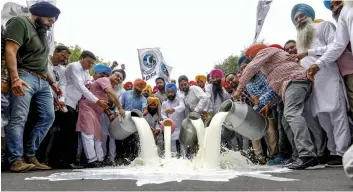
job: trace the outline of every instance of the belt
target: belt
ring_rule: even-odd
[[[44,76],[33,72],[28,70],[25,70],[28,72],[34,75],[43,80],[47,81],[47,77]]]

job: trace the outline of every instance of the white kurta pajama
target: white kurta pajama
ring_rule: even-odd
[[[173,100],[175,101],[170,101],[169,99],[163,102],[162,105],[161,114],[162,112],[162,118],[168,118],[172,119],[175,123],[176,127],[174,131],[171,136],[172,143],[171,141],[172,152],[177,152],[176,143],[177,140],[179,140],[179,136],[181,128],[182,121],[185,119],[185,107],[184,100],[178,96]],[[171,109],[172,107],[175,111],[171,114],[167,114],[166,111],[167,109]]]
[[[333,62],[321,69],[316,75],[312,93],[309,99],[311,110],[314,116],[317,116],[320,124],[327,134],[328,140],[327,146],[331,155],[336,155],[343,156],[350,144],[350,132],[347,114],[347,106],[342,79],[340,75],[338,66],[336,62]],[[315,24],[315,36],[312,44],[310,48],[312,49],[325,46],[333,42],[335,35],[335,26],[330,21],[325,21],[321,23]],[[307,70],[319,57],[312,56],[308,56],[301,60],[302,66]]]
[[[108,155],[108,157],[113,163],[116,156],[116,145],[115,140],[114,138],[110,136],[109,132],[108,128],[109,130],[110,121],[108,116],[103,112],[100,117],[103,134],[102,143],[103,152],[104,156]],[[119,84],[113,88],[115,92],[118,99],[120,100],[121,95],[126,91],[122,88],[122,84]],[[109,137],[109,147],[108,149],[107,143]],[[118,114],[117,108],[116,111]]]
[[[227,100],[231,99],[231,95],[222,88],[223,94],[223,100],[218,94],[216,98],[215,99],[214,94],[212,89],[213,85],[211,84],[210,84],[206,86],[206,94],[209,100],[209,107],[208,112],[210,112],[214,114],[218,113],[220,107],[223,102]]]

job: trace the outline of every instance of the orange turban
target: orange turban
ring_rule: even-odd
[[[257,44],[255,44],[251,46],[246,50],[245,55],[247,59],[252,60],[258,53],[259,52],[264,49],[268,47],[265,44],[261,43]]]
[[[195,86],[198,84],[194,81],[190,81],[189,84]]]
[[[130,82],[126,82],[123,87],[125,88],[123,89],[127,89],[128,86],[133,87],[133,83],[129,81]]]
[[[205,84],[206,82],[206,76],[204,75],[197,75],[195,78],[195,80],[196,82],[201,81]]]
[[[158,97],[148,97],[147,100],[147,105],[153,105],[153,104],[158,106],[160,101]]]
[[[283,50],[285,49],[281,46],[282,45],[277,44],[273,44],[268,47],[271,47],[277,48]]]
[[[139,78],[135,80],[134,83],[134,87],[138,86],[143,89],[147,86],[147,83],[141,79],[140,80]]]

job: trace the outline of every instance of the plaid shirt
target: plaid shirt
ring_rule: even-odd
[[[259,97],[259,103],[253,107],[256,111],[258,111],[262,109],[265,105],[273,101],[277,98],[277,101],[270,107],[272,108],[276,106],[277,104],[281,102],[281,100],[278,96],[267,83],[266,78],[262,73],[258,72],[246,85],[246,88],[251,97]]]
[[[243,91],[246,85],[253,76],[260,71],[267,76],[267,82],[276,93],[284,99],[285,93],[288,83],[292,80],[307,80],[306,73],[305,69],[299,64],[295,62],[287,61],[287,53],[280,49],[270,47],[264,49],[259,52],[256,56],[248,65],[243,72],[239,82],[238,91]]]

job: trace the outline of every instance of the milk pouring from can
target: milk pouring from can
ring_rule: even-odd
[[[134,110],[130,111],[125,111],[125,117],[123,118],[119,116],[119,117],[114,119],[110,124],[109,129],[109,133],[114,139],[119,140],[123,140],[131,135],[137,131],[136,125],[132,119],[132,117],[138,117],[143,118],[143,114],[138,110]]]
[[[179,138],[180,143],[188,147],[192,147],[196,145],[197,145],[198,140],[197,137],[197,133],[195,128],[191,121],[192,120],[196,120],[201,119],[201,117],[198,113],[194,112],[190,112],[187,117],[182,122]]]
[[[251,107],[244,103],[236,102],[232,102],[231,100],[227,100],[221,104],[219,112],[229,112],[224,122],[224,126],[229,129],[236,132],[245,137],[251,140],[259,140],[265,135],[268,124],[267,120],[264,116],[257,112]]]

